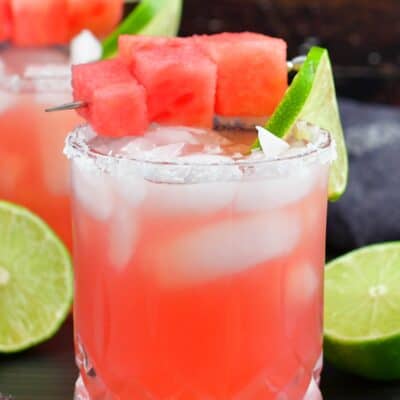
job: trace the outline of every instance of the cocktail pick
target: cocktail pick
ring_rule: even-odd
[[[61,111],[78,109],[83,108],[88,106],[88,103],[84,101],[77,101],[73,102],[67,103],[61,105],[45,109],[45,112],[52,112]]]
[[[47,112],[55,112],[60,111],[73,110],[83,108],[88,106],[88,102],[82,101],[75,101],[73,102],[72,102],[53,107],[51,107],[44,110]],[[306,58],[306,56],[298,56],[287,62],[288,73],[289,72],[298,72],[303,64]]]

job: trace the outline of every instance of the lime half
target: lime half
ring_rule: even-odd
[[[179,30],[182,11],[182,4],[183,0],[142,0],[138,5],[131,13],[102,43],[103,49],[103,58],[110,58],[116,54],[118,46],[118,37],[123,34],[136,34],[152,36],[176,36]]]
[[[0,352],[14,352],[23,350],[41,342],[53,336],[67,316],[71,307],[73,292],[73,275],[70,257],[64,245],[43,221],[26,209],[6,202],[0,201]]]
[[[355,374],[372,379],[389,380],[400,378],[400,242],[368,246],[343,256],[329,263],[326,269],[325,292],[325,335],[324,352],[328,360],[338,367]]]
[[[301,119],[325,129],[331,133],[336,143],[338,156],[332,165],[329,186],[329,200],[336,200],[344,193],[347,184],[348,168],[347,154],[336,96],[333,75],[328,50],[314,46],[309,52],[304,63],[295,77],[278,107],[268,122],[266,128],[276,135],[283,138],[290,133],[297,120]],[[260,146],[257,142],[255,147]]]

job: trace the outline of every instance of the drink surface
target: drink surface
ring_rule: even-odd
[[[316,160],[285,169],[283,164],[265,169],[265,156],[258,153],[245,158],[239,153],[254,140],[254,133],[209,133],[179,128],[155,128],[142,138],[106,140],[83,133],[80,140],[90,142],[79,158],[72,148],[66,150],[72,159],[74,200],[76,291],[75,304],[75,339],[81,378],[77,387],[76,399],[137,399],[222,400],[319,399],[317,390],[314,397],[305,397],[308,387],[315,388],[315,380],[319,379],[322,338],[323,267],[324,261],[328,166]],[[304,153],[305,147],[291,146],[286,156]],[[108,165],[118,158],[126,160],[111,172]],[[133,167],[128,158],[145,159]]]
[[[68,57],[62,51],[54,49],[24,49],[2,48],[0,52],[0,167],[2,171],[0,175],[0,198],[25,206],[46,220],[70,248],[72,240],[70,217],[68,163],[62,154],[65,137],[80,120],[74,113],[61,113],[45,114],[44,109],[51,105],[64,103],[71,100],[71,90],[69,86],[68,67]]]

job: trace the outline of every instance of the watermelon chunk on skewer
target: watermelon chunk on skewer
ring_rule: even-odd
[[[90,122],[95,130],[106,136],[140,135],[145,131],[148,125],[146,98],[146,93],[144,89],[131,74],[127,66],[117,59],[100,62],[73,66],[73,78],[72,82],[74,90],[74,97],[87,102],[88,106],[80,109],[79,113]]]
[[[123,135],[125,126],[125,134],[137,134],[146,129],[147,114],[148,121],[169,125],[182,125],[196,127],[212,127],[214,114],[231,117],[265,117],[271,115],[283,97],[287,87],[286,47],[285,41],[258,34],[248,33],[239,33],[185,38],[175,38],[171,39],[159,37],[124,36],[119,39],[120,60],[79,66],[74,69],[73,80],[75,91],[75,100],[89,102],[89,107],[79,112],[103,135]],[[131,115],[129,120],[129,107],[124,106],[124,98],[131,106]],[[120,123],[114,127],[114,114]],[[143,109],[142,103],[147,105],[148,114]],[[125,82],[126,90],[122,90]],[[132,116],[136,113],[137,120]]]
[[[65,16],[68,10],[68,5],[67,0],[11,0],[11,10],[13,18],[12,39],[14,43],[19,46],[39,46],[53,44],[66,43],[69,38],[69,31],[68,22]]]
[[[224,116],[268,116],[272,114],[282,98],[288,86],[286,59],[287,46],[284,40],[270,37],[255,33],[245,32],[243,33],[224,33],[215,35],[195,37],[195,41],[218,66],[218,78],[216,98],[216,114]]]
[[[11,13],[10,0],[0,0],[0,42],[3,41],[10,39],[12,26]]]
[[[216,65],[194,45],[173,41],[164,45],[154,45],[150,48],[146,47],[138,48],[133,54],[131,67],[133,74],[145,88],[147,92],[148,107],[150,120],[158,123],[180,125],[207,127],[211,127],[213,122],[215,94],[217,75]]]
[[[110,33],[116,26],[122,17],[123,7],[123,0],[68,0],[68,10],[69,22],[70,36],[74,36],[84,29],[89,29],[97,36],[102,37]]]
[[[135,52],[140,49],[151,49],[155,46],[163,46],[168,44],[168,46],[174,45],[179,46],[190,40],[191,39],[175,37],[174,38],[166,37],[159,37],[140,35],[120,35],[118,39],[118,56],[124,60],[128,63],[132,62]]]

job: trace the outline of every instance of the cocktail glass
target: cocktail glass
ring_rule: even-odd
[[[45,219],[70,248],[72,241],[69,192],[68,163],[62,153],[65,137],[80,120],[76,113],[61,113],[45,114],[44,109],[50,105],[66,103],[72,99],[72,91],[70,83],[69,56],[65,48],[25,49],[4,45],[0,49],[0,169],[0,198],[25,206]]]
[[[321,400],[318,384],[321,369],[323,287],[328,173],[335,148],[328,133],[315,127],[307,125],[315,140],[301,149],[294,147],[278,159],[228,157],[215,154],[215,145],[203,145],[209,154],[193,154],[180,158],[171,156],[182,151],[182,143],[168,143],[155,148],[151,141],[155,134],[136,139],[108,139],[96,137],[89,126],[80,127],[68,137],[65,152],[71,160],[73,195],[75,286],[74,323],[76,358],[80,373],[75,396],[75,400],[139,400],[152,399],[209,400]],[[188,147],[199,145],[194,138],[183,145]],[[182,128],[176,128],[180,138],[184,137]],[[163,161],[155,160],[164,152]],[[200,141],[207,142],[207,132]]]

